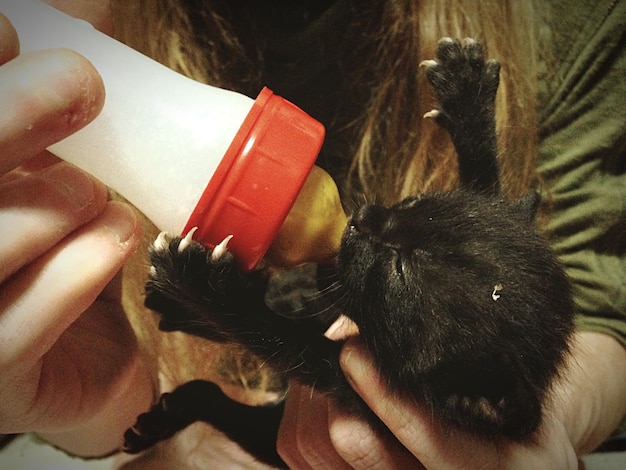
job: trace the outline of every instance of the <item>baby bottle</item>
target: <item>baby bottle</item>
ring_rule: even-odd
[[[233,235],[228,245],[243,270],[254,269],[271,246],[269,257],[274,264],[287,266],[330,258],[337,249],[346,221],[333,180],[318,167],[311,171],[324,139],[324,126],[293,105],[265,87],[255,100],[241,94],[202,84],[185,77],[99,32],[86,22],[72,18],[37,0],[0,0],[0,11],[9,18],[19,35],[21,52],[50,48],[67,48],[78,52],[90,61],[102,77],[106,92],[105,104],[99,116],[84,128],[49,148],[52,153],[91,174],[127,199],[147,216],[159,229],[183,235],[197,226],[194,239],[210,247]]]

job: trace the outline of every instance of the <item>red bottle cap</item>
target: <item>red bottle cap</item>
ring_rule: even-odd
[[[217,168],[190,217],[182,233],[186,234],[194,227],[199,227],[193,238],[204,245],[214,247],[228,236],[234,235],[227,246],[233,252],[243,270],[252,270],[265,254],[293,205],[320,151],[325,133],[323,125],[286,100],[273,94],[268,88],[264,88],[260,93]]]

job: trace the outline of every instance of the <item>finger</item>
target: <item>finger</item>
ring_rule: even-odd
[[[353,468],[358,470],[365,469],[396,469],[401,470],[409,468],[416,469],[423,468],[411,453],[395,439],[392,435],[382,428],[378,429],[373,428],[370,424],[355,416],[347,413],[331,403],[329,407],[329,424],[330,438],[338,454]]]
[[[297,386],[293,391],[297,392],[292,396],[296,404],[291,412],[297,416],[293,430],[296,438],[292,441],[298,465],[289,465],[298,468],[321,468],[346,469],[350,468],[334,449],[328,431],[328,403],[326,397],[313,391],[307,387]],[[290,388],[290,396],[292,391]]]
[[[430,431],[429,426],[432,422],[432,418],[427,416],[422,411],[413,401],[403,400],[396,395],[392,395],[382,380],[369,354],[358,340],[349,340],[342,351],[340,358],[342,369],[355,390],[365,401],[374,412],[386,425],[394,435],[426,468],[431,468],[432,463],[437,463],[434,443],[429,441]]]
[[[466,469],[505,468],[512,470],[534,468],[575,468],[576,457],[563,426],[545,422],[539,442],[521,443],[497,439],[484,439],[446,424],[443,420],[436,418],[429,409],[415,402],[412,398],[391,393],[388,389],[362,344],[354,340],[349,340],[341,355],[342,367],[354,388],[406,449],[427,469]]]
[[[0,303],[0,372],[15,364],[27,368],[37,362],[52,346],[72,322],[90,306],[130,255],[138,242],[141,230],[137,215],[129,206],[111,201],[99,217],[70,236],[48,253],[20,271],[5,283]]]
[[[39,154],[25,161],[21,165],[7,173],[0,175],[0,185],[6,183],[4,182],[12,181],[42,170],[62,161],[62,160],[51,153],[47,151],[44,151]]]
[[[4,174],[0,174],[0,185],[1,185],[7,182],[22,178],[36,172],[41,171],[63,161],[55,155],[46,150],[22,162],[19,166]]]
[[[104,88],[101,78],[90,63],[80,55],[65,49],[38,51],[21,55],[0,67],[0,105],[2,109],[0,116],[0,174],[4,174],[24,161],[42,152],[45,148],[75,132],[91,121],[101,110],[104,100]]]
[[[98,30],[107,34],[111,35],[113,31],[113,26],[111,10],[111,5],[109,1],[95,0],[45,0],[45,2],[57,9],[73,17],[82,19],[88,22]]]
[[[300,395],[300,402],[296,433],[296,439],[299,452],[310,466],[315,469],[347,469],[351,468],[336,451],[331,441],[329,433],[328,410],[328,403],[327,398],[320,394],[314,392],[308,388],[302,388]]]
[[[390,391],[381,377],[365,347],[357,340],[349,340],[340,357],[342,368],[352,386],[404,447],[426,468],[450,469],[463,468],[499,468],[497,448],[496,444],[478,440],[472,436],[446,426],[435,418],[429,410],[419,405],[411,397],[404,397]]]
[[[284,413],[279,428],[277,444],[277,451],[289,468],[301,470],[306,470],[312,468],[306,461],[298,449],[297,432],[299,415],[300,397],[303,387],[295,384],[291,384],[285,403]]]
[[[96,217],[103,209],[107,199],[107,188],[98,181],[70,165],[65,163],[58,163],[42,171],[0,185],[0,239],[2,243],[0,250],[0,282],[47,251],[75,229]]]
[[[17,56],[19,52],[19,43],[17,33],[15,29],[6,17],[0,12],[0,65],[5,63]]]

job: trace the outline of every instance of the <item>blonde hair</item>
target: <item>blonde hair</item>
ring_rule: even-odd
[[[348,199],[362,193],[368,199],[390,204],[408,195],[452,188],[457,183],[456,156],[448,135],[432,121],[423,119],[423,115],[436,105],[432,92],[419,65],[422,60],[433,58],[437,42],[443,36],[475,38],[484,45],[487,56],[501,61],[501,82],[497,98],[497,127],[502,157],[500,162],[504,188],[509,196],[518,196],[535,184],[536,124],[536,76],[544,11],[540,1],[496,0],[373,0],[359,3],[351,12],[343,39],[350,44],[342,50],[352,50],[350,60],[343,70],[353,95],[362,98],[358,111],[339,124],[328,122],[328,146],[347,160],[346,172],[334,174]],[[225,14],[210,1],[146,0],[113,0],[115,35],[124,42],[176,70],[199,81],[251,94],[263,84],[265,67],[262,47],[256,48],[257,41],[244,37]],[[155,325],[143,319],[134,322],[160,358],[166,350],[188,358],[187,364],[204,364],[207,357],[205,347],[176,336],[158,339]],[[191,378],[192,370],[183,373],[171,371],[180,380]],[[129,295],[141,288],[137,282],[127,290]],[[198,38],[198,24],[202,30],[202,39]]]
[[[484,45],[487,56],[501,62],[501,83],[497,97],[497,125],[500,147],[506,157],[500,160],[505,190],[511,195],[518,195],[528,189],[532,182],[536,149],[535,61],[537,56],[535,11],[532,2],[468,0],[443,0],[445,1],[388,2],[385,9],[391,26],[382,31],[378,71],[381,75],[370,105],[371,110],[364,118],[362,138],[353,162],[352,167],[369,192],[384,183],[398,191],[392,198],[428,191],[451,189],[457,182],[456,155],[445,131],[421,116],[436,105],[423,73],[418,70],[420,61],[434,57],[437,41],[443,36],[475,38]],[[414,105],[407,109],[409,98]],[[386,51],[399,51],[392,55]]]
[[[511,195],[519,195],[532,185],[536,150],[536,76],[540,29],[544,7],[537,6],[538,1],[466,0],[417,1],[413,0],[387,0],[360,3],[352,27],[353,41],[370,42],[370,47],[355,44],[355,50],[367,50],[370,56],[351,63],[350,82],[356,87],[367,88],[361,114],[351,122],[350,177],[341,182],[350,194],[362,190],[367,197],[384,202],[393,202],[407,195],[427,191],[449,189],[456,184],[456,156],[445,131],[421,117],[436,104],[418,63],[434,56],[437,41],[443,36],[472,37],[483,43],[488,57],[501,61],[501,83],[497,99],[498,133],[503,156],[501,166],[505,190]],[[262,52],[243,44],[227,19],[211,9],[211,2],[200,2],[193,10],[182,6],[195,3],[157,0],[139,0],[132,2],[114,1],[116,35],[128,44],[192,78],[219,86],[247,92],[262,84]],[[198,46],[194,23],[202,22],[209,39]]]

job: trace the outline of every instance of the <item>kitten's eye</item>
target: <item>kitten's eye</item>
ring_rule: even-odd
[[[395,261],[395,265],[396,273],[403,281],[405,278],[405,265],[403,261],[403,257],[400,252],[396,252]]]

